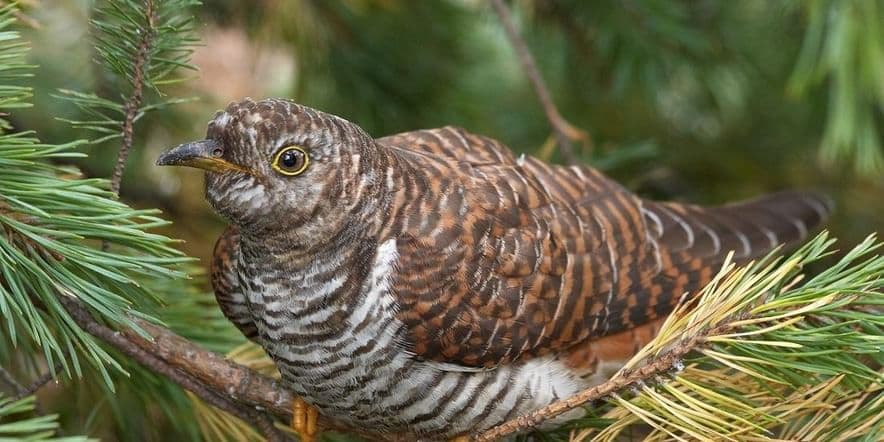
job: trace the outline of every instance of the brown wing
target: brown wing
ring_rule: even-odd
[[[522,358],[558,352],[583,341],[630,329],[667,313],[682,294],[704,285],[719,267],[730,246],[749,241],[749,257],[775,245],[765,231],[777,232],[776,242],[795,240],[823,218],[803,196],[787,195],[746,205],[707,209],[668,203],[645,202],[588,166],[554,167],[530,157],[517,159],[499,142],[452,128],[443,129],[408,133],[378,140],[392,149],[410,171],[400,192],[386,233],[398,238],[399,270],[392,285],[400,305],[399,317],[410,330],[411,350],[422,358],[470,366],[492,366]],[[806,229],[791,229],[799,219]]]
[[[473,134],[461,128],[451,126],[447,126],[442,128],[407,132],[376,139],[379,144],[393,147],[437,158],[470,163],[476,165],[513,165],[517,161],[512,152],[496,140],[479,135]]]
[[[214,249],[211,267],[211,281],[216,299],[223,313],[247,338],[260,344],[258,331],[251,318],[244,295],[241,290],[235,269],[239,238],[238,229],[229,225],[218,239]]]

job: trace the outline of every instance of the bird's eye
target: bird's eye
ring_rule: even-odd
[[[288,146],[281,149],[274,157],[272,164],[272,168],[281,174],[289,176],[295,176],[301,174],[307,169],[309,162],[309,158],[307,152],[299,146]]]

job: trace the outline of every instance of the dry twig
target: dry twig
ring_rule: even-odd
[[[15,399],[21,399],[36,393],[40,389],[52,380],[63,370],[64,366],[60,361],[54,365],[53,369],[45,373],[31,383],[30,385],[19,392]]]
[[[491,4],[503,27],[510,43],[519,57],[520,63],[538,98],[555,135],[562,155],[567,163],[572,165],[580,163],[575,154],[572,141],[577,141],[588,145],[590,141],[589,134],[569,123],[560,113],[552,100],[551,95],[538,69],[535,61],[527,45],[518,32],[512,19],[511,13],[503,0],[492,0]]]
[[[125,164],[133,144],[134,122],[143,100],[143,91],[145,80],[145,69],[156,32],[155,25],[155,13],[153,0],[145,0],[145,14],[148,24],[147,28],[143,29],[142,36],[134,62],[133,69],[133,88],[132,93],[124,106],[126,112],[122,127],[123,139],[111,178],[111,190],[118,196]]]
[[[0,367],[0,380],[12,391],[14,395],[19,396],[23,396],[26,391],[25,387],[22,385],[7,371],[4,368]]]

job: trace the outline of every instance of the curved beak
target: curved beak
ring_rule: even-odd
[[[165,152],[158,157],[156,164],[160,166],[187,166],[215,172],[229,172],[236,171],[251,174],[250,170],[242,166],[229,162],[221,157],[222,147],[216,140],[201,140],[195,142],[185,143],[175,147]]]

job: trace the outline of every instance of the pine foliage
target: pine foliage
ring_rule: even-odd
[[[169,225],[156,210],[135,209],[120,201],[108,180],[85,177],[68,163],[85,159],[87,152],[130,147],[148,113],[187,101],[168,88],[196,75],[189,59],[197,42],[192,0],[101,0],[90,13],[98,85],[94,91],[62,89],[54,97],[79,113],[60,119],[87,139],[45,144],[16,117],[31,105],[34,67],[27,61],[28,45],[15,30],[16,8],[0,7],[0,109],[0,206],[0,362],[13,373],[65,373],[63,388],[85,411],[73,417],[76,432],[122,436],[137,428],[148,439],[261,440],[261,436],[245,422],[215,408],[105,346],[76,326],[58,298],[77,298],[105,325],[138,329],[134,318],[149,319],[259,372],[273,373],[272,363],[255,344],[247,344],[216,307],[199,268],[178,250],[178,242],[155,231]],[[884,274],[881,244],[873,235],[834,261],[834,241],[823,234],[786,258],[775,255],[742,267],[726,266],[712,283],[670,317],[659,335],[613,379],[625,379],[667,354],[679,353],[678,361],[588,406],[586,417],[533,435],[542,440],[617,440],[639,433],[648,440],[880,440],[884,435],[884,398],[882,394]],[[732,31],[743,26],[777,26],[799,11],[806,19],[798,61],[786,60],[790,93],[804,101],[823,89],[830,94],[820,154],[830,162],[853,158],[856,169],[871,177],[883,168],[880,122],[884,9],[880,0],[815,0],[783,6],[783,16],[749,14],[760,5],[725,1],[707,9],[720,21],[708,20],[693,7],[671,1],[587,2],[564,0],[514,2],[533,50],[549,57],[541,65],[566,113],[584,112],[584,120],[599,121],[600,111],[582,108],[620,103],[624,121],[591,127],[594,136],[617,138],[617,131],[642,134],[646,127],[628,120],[646,111],[661,114],[648,120],[708,141],[715,130],[738,132],[740,115],[755,115],[765,104],[752,103],[750,91],[770,81],[743,61],[754,50],[776,62],[782,55],[767,51],[770,42],[734,41],[747,33],[711,32],[713,21]],[[339,2],[299,2],[268,9],[306,59],[295,96],[358,121],[379,133],[454,122],[492,133],[466,123],[480,120],[513,128],[505,137],[521,150],[542,139],[529,135],[548,130],[539,109],[503,115],[492,111],[534,98],[523,88],[495,23],[481,18],[482,7],[457,3],[350,0]],[[78,437],[56,438],[58,416],[35,411],[33,395],[0,398],[0,439],[86,440]],[[656,143],[633,139],[634,144],[582,153],[597,166],[613,168],[656,155]],[[518,91],[502,97],[489,83]],[[630,104],[652,102],[653,112]],[[555,161],[552,147],[540,154]]]
[[[146,317],[133,308],[153,303],[157,300],[138,281],[144,278],[180,278],[185,275],[175,267],[189,260],[173,247],[174,240],[147,231],[168,223],[157,217],[156,210],[135,210],[118,201],[110,191],[106,180],[80,177],[76,170],[55,165],[48,162],[84,156],[76,148],[82,145],[82,140],[54,146],[42,143],[30,132],[17,132],[8,127],[0,137],[0,166],[4,171],[0,176],[0,224],[4,232],[0,239],[0,258],[2,277],[0,288],[0,312],[4,317],[3,325],[13,346],[25,339],[41,349],[47,365],[52,366],[59,360],[66,370],[81,374],[81,357],[98,368],[109,382],[105,366],[122,368],[94,339],[76,326],[56,297],[62,296],[80,299],[108,323],[137,328],[129,314]],[[11,68],[3,70],[5,83],[28,77],[30,67],[24,63],[25,46],[9,28],[12,23],[12,7],[5,7],[0,21],[4,28],[0,57]],[[14,84],[0,89],[6,109],[26,106],[24,99],[31,94],[29,87]],[[102,241],[113,246],[107,250],[101,250]]]
[[[822,142],[822,157],[830,163],[852,158],[857,169],[870,176],[884,171],[884,154],[882,150],[881,116],[880,111],[884,106],[884,87],[881,80],[884,76],[884,65],[880,61],[884,56],[884,2],[873,0],[813,0],[802,3],[809,21],[802,48],[789,85],[793,94],[800,95],[826,81],[831,81],[828,114]]]
[[[119,428],[152,427],[146,421],[152,408],[159,409],[181,434],[196,437],[198,429],[192,422],[190,402],[177,386],[116,354],[77,326],[56,298],[63,295],[83,301],[98,318],[116,327],[138,328],[132,318],[140,318],[163,324],[215,350],[225,351],[243,340],[215,306],[213,296],[197,288],[194,280],[187,280],[187,273],[202,274],[186,264],[191,260],[174,247],[176,241],[150,231],[168,225],[157,210],[136,210],[119,201],[105,179],[83,177],[76,169],[55,164],[86,157],[84,148],[123,137],[128,109],[135,89],[146,88],[153,92],[133,110],[133,124],[147,112],[185,100],[163,97],[158,88],[181,80],[177,68],[186,67],[193,46],[192,17],[184,12],[194,1],[154,0],[154,18],[147,19],[142,1],[107,1],[99,9],[93,24],[98,35],[96,51],[110,78],[118,79],[117,98],[104,98],[95,94],[64,90],[58,97],[74,103],[89,119],[63,120],[90,134],[91,140],[77,140],[58,145],[41,143],[32,132],[17,131],[3,119],[4,134],[0,135],[0,187],[0,227],[0,312],[5,336],[0,342],[0,353],[5,361],[24,356],[31,372],[58,366],[69,378],[84,376],[79,385],[72,385],[82,397],[106,398],[113,394],[114,400],[83,401],[84,417],[106,406]],[[34,68],[26,63],[27,45],[13,29],[15,9],[11,5],[2,10],[0,41],[0,101],[5,111],[30,106],[31,89],[25,82]],[[98,376],[83,371],[84,360],[97,370]],[[143,64],[135,66],[141,45]],[[199,320],[202,327],[192,327]]]
[[[200,2],[193,0],[111,0],[102,2],[96,9],[96,17],[90,22],[95,34],[97,62],[106,69],[112,84],[116,86],[118,97],[108,91],[105,96],[63,89],[60,96],[75,104],[83,114],[90,118],[85,120],[65,120],[74,126],[91,132],[94,137],[91,142],[97,144],[124,136],[124,122],[130,109],[134,114],[134,121],[141,119],[146,112],[190,100],[165,96],[159,88],[188,79],[180,72],[197,70],[188,62],[198,39],[195,35],[193,17],[185,12]],[[142,100],[145,89],[153,92],[154,100]]]

